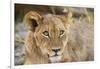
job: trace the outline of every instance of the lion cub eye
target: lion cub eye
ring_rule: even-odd
[[[60,36],[63,36],[64,34],[64,30],[60,30]]]
[[[45,37],[49,37],[49,32],[48,31],[44,31],[43,34]]]

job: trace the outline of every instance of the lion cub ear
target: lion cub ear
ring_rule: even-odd
[[[66,7],[63,11],[65,14],[65,18],[66,16],[67,22],[69,22],[71,24],[73,20],[72,17],[73,15],[71,9],[66,9]]]
[[[73,20],[72,16],[73,16],[72,12],[68,9],[67,8],[65,12],[65,10],[63,11],[64,15],[60,16],[60,18],[63,22],[64,25],[66,29],[70,27],[73,22]]]
[[[28,30],[35,31],[35,28],[42,22],[41,19],[42,21],[42,16],[40,16],[37,12],[31,11],[27,13],[26,13],[25,17],[24,15],[23,23],[25,23],[25,27],[26,26]]]

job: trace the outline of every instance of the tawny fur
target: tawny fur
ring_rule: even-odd
[[[93,54],[94,56],[93,51],[93,25],[87,25],[89,24],[85,22],[83,23],[82,23],[78,21],[75,22],[77,23],[72,23],[72,17],[71,19],[72,14],[70,12],[65,15],[61,16],[63,15],[50,15],[52,14],[46,15],[48,14],[44,15],[40,15],[37,13],[33,11],[31,11],[27,13],[24,18],[24,22],[26,26],[27,30],[27,34],[25,40],[25,45],[26,53],[25,64],[42,64],[49,63],[50,59],[51,58],[52,60],[57,59],[54,57],[54,59],[52,57],[48,58],[48,56],[47,54],[51,55],[53,54],[51,50],[53,48],[61,48],[61,52],[60,50],[59,54],[61,58],[57,60],[59,61],[57,62],[67,62],[80,61],[93,60]],[[42,37],[42,32],[48,29],[48,30],[51,35],[49,36],[53,36],[52,37],[50,41],[49,39],[44,37],[43,35]],[[60,29],[64,29],[65,33],[63,37],[61,38],[57,38],[59,37],[59,33]],[[34,24],[34,25],[31,23],[37,23],[37,25]]]

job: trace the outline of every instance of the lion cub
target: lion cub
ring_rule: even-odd
[[[25,51],[26,49],[25,57],[26,55],[25,60],[25,64],[37,64],[48,63],[52,63],[65,62],[78,61],[91,60],[93,59],[89,58],[91,56],[90,51],[92,47],[92,44],[90,47],[88,43],[87,42],[87,46],[84,41],[88,41],[88,38],[83,40],[82,40],[83,39],[79,37],[81,36],[77,34],[79,34],[77,30],[75,30],[72,34],[71,36],[71,33],[70,33],[72,29],[69,28],[71,28],[72,20],[72,14],[69,10],[65,15],[55,15],[51,14],[41,15],[34,11],[31,11],[27,13],[24,18],[24,22],[27,29],[27,34],[25,40]],[[79,25],[73,25],[77,27],[81,24],[79,22]]]

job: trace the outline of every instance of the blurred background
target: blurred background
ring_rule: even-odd
[[[70,9],[72,11],[73,15],[73,22],[76,23],[78,22],[76,21],[81,21],[79,22],[84,23],[84,21],[92,25],[94,24],[94,10],[93,8],[81,7],[74,7],[60,6],[54,6],[40,5],[22,4],[15,4],[14,7],[15,8],[14,11],[15,11],[14,15],[15,19],[14,17],[15,25],[14,23],[15,27],[15,44],[14,51],[15,49],[14,54],[15,59],[14,61],[15,65],[23,65],[25,56],[24,54],[25,52],[24,43],[24,39],[27,31],[25,27],[23,22],[23,18],[26,13],[30,11],[35,11],[42,15],[48,14],[51,13],[49,14],[59,15],[63,15],[65,11],[66,13],[67,9]]]

